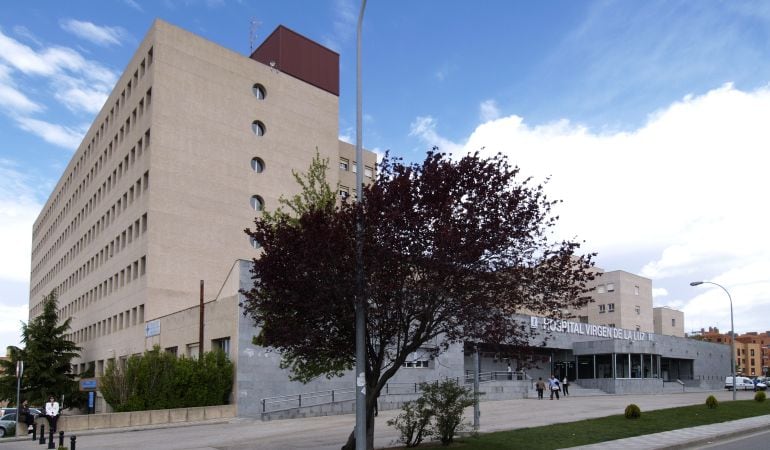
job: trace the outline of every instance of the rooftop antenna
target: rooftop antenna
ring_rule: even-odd
[[[250,21],[249,34],[249,38],[250,54],[253,53],[257,35],[257,31],[262,22],[253,17]]]

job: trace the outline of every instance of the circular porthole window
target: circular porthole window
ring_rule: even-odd
[[[257,136],[263,136],[265,133],[265,126],[261,121],[257,120],[255,120],[252,124],[252,129],[253,133]]]
[[[259,173],[263,172],[265,165],[264,161],[261,158],[255,157],[251,159],[251,168],[252,168],[254,172]]]
[[[257,99],[261,100],[265,99],[266,93],[264,86],[258,83],[257,83],[253,85],[252,89],[253,93]]]
[[[250,200],[250,204],[252,208],[256,211],[262,211],[264,208],[264,201],[261,197],[257,195],[253,195]]]
[[[261,248],[261,245],[258,240],[253,237],[249,237],[249,241],[252,248],[257,249]]]

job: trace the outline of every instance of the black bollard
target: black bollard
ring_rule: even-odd
[[[35,424],[33,422],[32,429],[32,441],[36,441],[37,439],[37,428]]]
[[[48,449],[56,449],[54,437],[54,432],[53,427],[50,427],[49,433],[48,444]]]
[[[59,431],[59,447],[63,447],[64,445],[64,431]]]
[[[70,450],[76,450],[76,435],[75,437],[74,435],[70,437]]]
[[[43,424],[40,425],[40,430],[39,445],[44,444],[46,443],[45,436],[45,425]]]

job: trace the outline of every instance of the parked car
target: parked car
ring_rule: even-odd
[[[5,408],[1,417],[0,415],[0,438],[10,435],[14,435],[16,427],[16,408]],[[42,414],[41,410],[34,408],[30,408],[30,413],[35,417],[36,417]]]
[[[759,389],[755,385],[753,381],[748,377],[736,376],[736,380],[735,387],[738,390],[755,390]],[[733,390],[733,377],[726,377],[725,382],[725,389],[729,390]],[[762,383],[764,390],[768,387]]]
[[[5,416],[0,417],[0,438],[7,436],[11,436],[15,434],[16,424],[16,413],[15,412],[8,414],[3,415]]]
[[[765,391],[767,388],[767,384],[758,378],[755,378],[753,381],[755,387],[754,391]]]

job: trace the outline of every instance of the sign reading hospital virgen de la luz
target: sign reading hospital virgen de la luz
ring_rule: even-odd
[[[531,328],[554,332],[590,336],[602,337],[610,339],[622,339],[636,341],[653,341],[653,333],[622,329],[608,326],[574,322],[565,320],[561,320],[531,316],[530,321]]]

